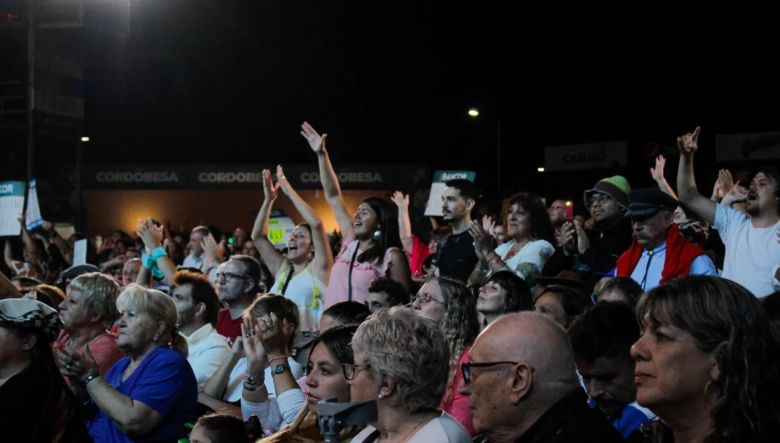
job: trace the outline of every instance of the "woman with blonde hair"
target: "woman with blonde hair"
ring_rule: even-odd
[[[128,355],[116,363],[105,376],[101,376],[98,366],[89,349],[82,355],[72,353],[63,370],[73,383],[81,383],[98,412],[88,426],[90,435],[97,442],[115,442],[176,440],[183,431],[183,424],[195,418],[195,406],[197,398],[197,385],[193,371],[186,359],[187,351],[186,341],[176,330],[177,315],[175,305],[169,296],[159,291],[144,288],[132,283],[119,295],[116,304],[121,315],[118,325],[117,345]]]

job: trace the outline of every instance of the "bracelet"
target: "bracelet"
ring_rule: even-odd
[[[248,391],[254,391],[258,388],[264,386],[264,379],[259,383],[255,378],[247,373],[245,373],[245,378],[243,384],[243,388]]]
[[[98,373],[92,373],[94,374],[87,375],[82,381],[82,382],[84,385],[88,385],[90,382],[99,377],[100,377],[100,374]]]
[[[161,246],[159,246],[152,250],[151,257],[151,259],[155,261],[159,258],[165,256],[167,256],[167,252],[165,248]]]
[[[286,359],[289,357],[286,355],[269,355],[268,357],[268,361],[269,363],[275,360],[282,359]]]

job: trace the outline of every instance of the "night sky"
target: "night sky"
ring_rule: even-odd
[[[578,178],[586,183],[607,173],[622,172],[649,186],[647,167],[658,151],[674,155],[673,137],[702,124],[704,145],[713,143],[714,134],[777,130],[780,104],[775,27],[757,22],[758,12],[742,16],[723,11],[714,12],[561,10],[539,3],[478,2],[462,3],[423,0],[414,2],[133,0],[129,37],[119,37],[116,7],[109,2],[91,2],[78,38],[85,65],[83,131],[93,139],[85,154],[86,163],[307,163],[315,160],[297,129],[304,119],[328,135],[333,163],[418,163],[434,169],[475,168],[487,191],[494,193],[496,122],[501,121],[504,186],[501,195],[519,189],[562,192],[573,184],[565,176],[534,172],[543,162],[543,146],[615,140],[629,140],[629,171],[587,171]],[[69,156],[70,149],[42,140],[43,160]],[[480,120],[469,119],[465,112],[472,105],[482,110]],[[10,146],[20,140],[6,135],[3,139]],[[712,153],[702,153],[703,161],[712,161]]]

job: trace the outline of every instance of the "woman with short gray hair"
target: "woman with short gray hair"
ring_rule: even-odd
[[[385,440],[411,442],[470,442],[469,433],[455,420],[438,409],[447,383],[449,371],[449,350],[447,342],[437,324],[416,315],[405,308],[395,307],[372,316],[359,327],[353,338],[354,364],[345,366],[345,374],[351,386],[351,401],[355,403],[377,400],[377,420],[352,439],[353,443]]]

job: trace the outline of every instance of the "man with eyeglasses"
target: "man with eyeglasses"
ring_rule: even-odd
[[[229,307],[219,310],[216,327],[217,332],[226,337],[231,344],[241,333],[242,313],[254,300],[259,291],[261,278],[261,264],[252,257],[244,255],[235,255],[219,266],[216,273],[215,285],[219,296],[219,300]]]
[[[692,275],[717,275],[716,267],[704,250],[684,238],[677,225],[673,223],[674,212],[678,205],[678,201],[657,188],[631,190],[628,214],[631,221],[633,240],[631,246],[618,258],[616,276],[630,276],[646,292],[672,279]]]
[[[470,362],[462,364],[463,384],[460,392],[469,397],[469,405],[473,412],[474,428],[489,442],[573,442],[587,441],[610,442],[623,441],[608,421],[587,406],[587,397],[578,381],[572,349],[565,331],[551,319],[538,313],[522,312],[505,315],[491,323],[477,338],[469,354]]]
[[[593,230],[586,229],[583,223],[575,219],[573,222],[565,222],[556,232],[557,249],[546,263],[542,273],[546,276],[554,276],[563,270],[573,270],[579,272],[588,286],[592,288],[600,278],[612,271],[619,256],[631,245],[631,227],[625,215],[628,207],[630,186],[627,180],[621,176],[614,176],[601,179],[592,189],[584,191],[584,202],[594,222]]]

